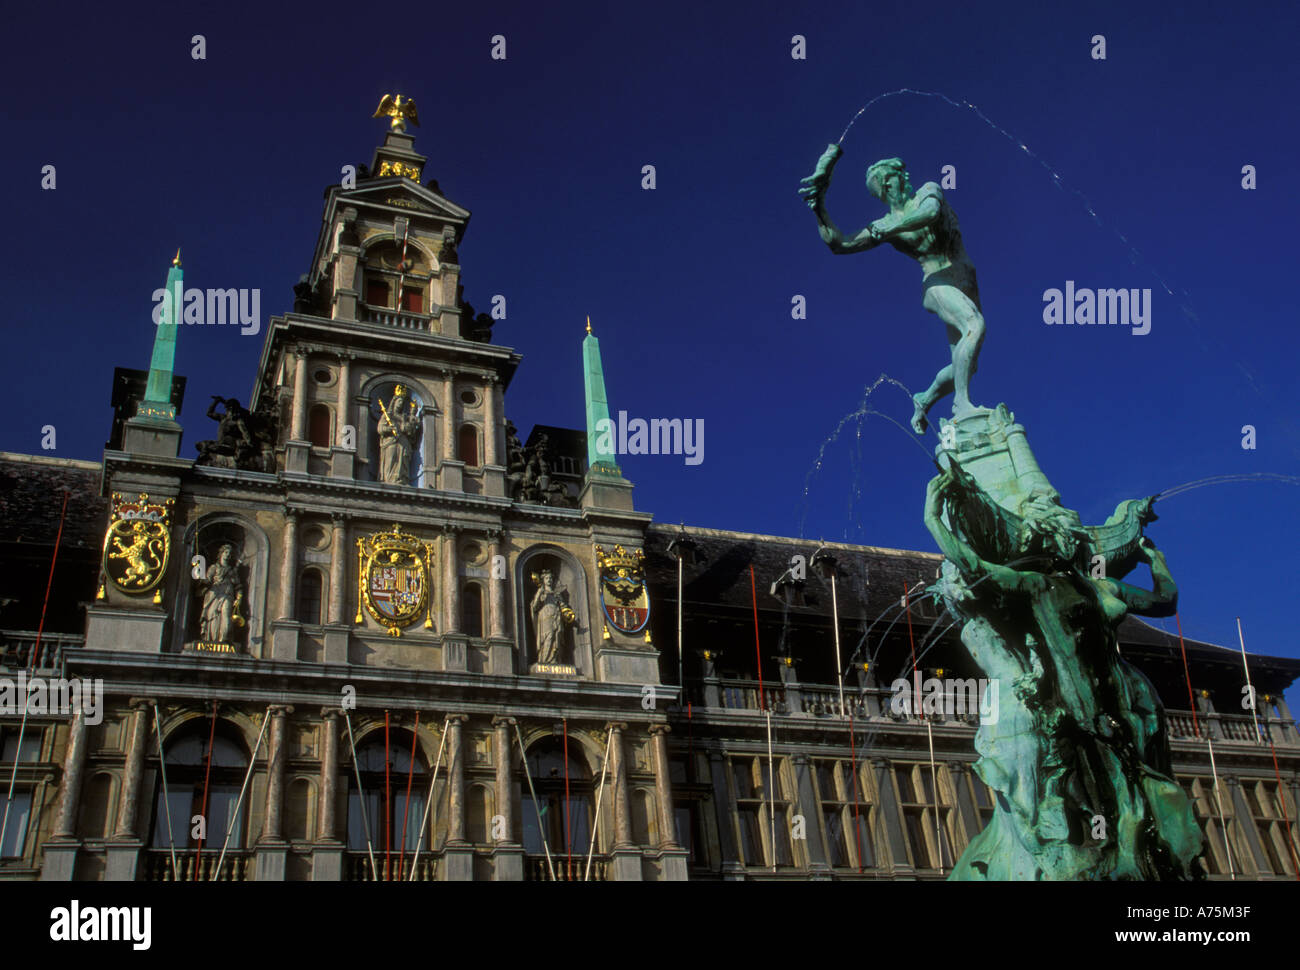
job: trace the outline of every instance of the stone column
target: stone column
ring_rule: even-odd
[[[450,370],[441,371],[443,394],[443,445],[441,451],[441,456],[444,461],[454,460],[458,458],[456,451],[457,445],[455,418],[457,404],[454,395],[454,376]]]
[[[70,728],[64,763],[62,789],[54,826],[53,838],[57,840],[74,839],[78,809],[86,759],[87,735],[84,709],[77,707]]]
[[[305,440],[306,415],[307,407],[307,371],[308,355],[306,351],[300,348],[295,348],[293,352],[295,357],[295,371],[290,440],[301,441]]]
[[[499,432],[497,399],[498,385],[498,378],[493,374],[485,388],[484,403],[485,422],[484,433],[484,466],[495,466],[499,464],[498,436]]]
[[[613,793],[614,839],[614,849],[619,849],[634,846],[631,829],[630,806],[628,796],[623,733],[627,727],[626,722],[614,722],[606,725],[612,736],[610,743],[610,755]]]
[[[464,736],[463,724],[469,719],[463,714],[450,714],[447,723],[448,790],[448,835],[440,866],[441,878],[447,881],[471,881],[473,877],[473,846],[466,841],[465,806]]]
[[[610,879],[614,881],[641,881],[643,874],[641,850],[633,840],[629,799],[624,734],[628,725],[624,722],[610,722],[606,726],[610,733],[610,767],[612,778],[612,805],[614,821],[614,835]]]
[[[355,478],[358,441],[359,435],[354,433],[352,443],[345,448],[344,428],[350,425],[353,411],[351,391],[351,367],[352,353],[341,353],[339,357],[335,422],[335,431],[331,445],[331,464],[330,473],[332,477],[350,479]]]
[[[448,525],[444,532],[443,550],[444,568],[444,620],[443,629],[445,633],[460,633],[461,620],[459,613],[459,572],[456,542],[459,530]]]
[[[283,802],[285,767],[285,715],[294,711],[291,706],[275,705],[270,707],[266,716],[271,718],[268,734],[268,761],[264,819],[262,842],[283,842]]]
[[[499,530],[490,530],[487,534],[489,542],[488,577],[487,581],[488,605],[488,634],[489,672],[498,676],[510,676],[516,673],[516,650],[508,632],[508,595],[510,571],[504,557],[503,533]],[[502,567],[498,573],[497,560],[501,560]]]
[[[84,711],[78,706],[71,723],[65,755],[60,797],[50,840],[44,844],[41,880],[66,882],[73,879],[79,844],[75,834],[75,830],[85,766],[88,743]]]
[[[149,737],[148,727],[150,706],[147,702],[136,701],[132,704],[126,757],[117,811],[117,824],[113,835],[114,839],[138,839],[136,830],[139,812],[140,790]]]
[[[260,881],[284,881],[286,877],[288,845],[283,836],[283,811],[285,744],[285,715],[294,711],[291,706],[271,705],[264,716],[271,718],[267,733],[267,775],[262,836],[256,847],[256,878]]]
[[[336,624],[345,622],[344,610],[347,557],[348,553],[346,540],[347,524],[347,516],[341,513],[333,513],[331,517],[332,525],[330,584],[327,619],[328,624]]]
[[[342,444],[342,428],[350,423],[351,411],[351,354],[341,354],[340,358],[336,412],[336,425],[335,444]]]
[[[505,839],[494,840],[499,844],[514,842],[513,836],[514,830],[512,789],[512,743],[511,734],[516,723],[514,717],[498,716],[491,720],[494,728],[493,753],[495,768],[495,799],[496,812],[504,821]]]
[[[659,847],[664,848],[681,849],[676,837],[669,757],[666,738],[671,729],[668,724],[654,724],[648,728],[653,741],[656,793],[656,799],[659,809]]]
[[[298,562],[297,537],[298,514],[296,510],[286,509],[284,513],[284,527],[281,568],[280,573],[281,602],[280,618],[291,620],[296,618],[295,588]]]
[[[341,713],[339,709],[321,708],[321,762],[316,837],[318,841],[329,842],[338,841],[336,818],[337,790],[339,767],[339,733],[337,719]]]
[[[447,730],[449,802],[448,813],[448,844],[466,842],[465,819],[465,785],[463,735],[463,724],[469,718],[465,714],[452,714],[448,719]]]

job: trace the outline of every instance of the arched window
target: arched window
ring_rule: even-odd
[[[309,567],[301,574],[299,586],[297,618],[300,623],[313,626],[322,624],[322,604],[323,576],[319,570]]]
[[[79,837],[83,839],[101,839],[109,836],[110,814],[112,799],[113,782],[110,774],[101,772],[93,776],[86,784],[81,801],[77,829]]]
[[[472,638],[479,638],[483,637],[482,592],[481,587],[475,583],[467,583],[463,588],[461,597],[462,611],[462,627],[461,632]]]
[[[314,804],[314,787],[308,779],[299,778],[289,783],[284,808],[284,836],[290,840],[306,840],[312,838],[312,824],[314,813],[312,809]]]
[[[413,853],[420,838],[420,828],[424,818],[429,782],[429,768],[423,754],[417,747],[412,771],[412,733],[406,730],[391,730],[386,751],[383,729],[371,732],[357,747],[356,753],[362,788],[360,793],[356,787],[356,771],[348,771],[347,839],[350,852],[367,853],[367,833],[380,869],[379,878],[385,879],[384,854],[391,852],[391,866],[386,875],[393,880],[401,878],[400,855]],[[422,851],[437,850],[445,839],[446,803],[438,799],[438,830],[422,840]],[[445,759],[435,799],[445,790]],[[408,776],[411,782],[409,800],[407,796]]]
[[[331,422],[332,418],[330,408],[323,404],[314,404],[309,411],[309,440],[313,446],[325,448],[331,446]]]
[[[566,773],[562,739],[549,737],[533,745],[528,752],[528,768],[538,798],[534,803],[525,783],[521,801],[521,818],[524,848],[528,854],[543,855],[543,835],[553,857],[574,855],[575,874],[567,874],[572,878],[581,878],[578,860],[586,857],[591,837],[594,800],[593,784],[589,771],[575,750],[579,742],[570,737],[567,773],[568,799],[566,804]]]
[[[236,728],[219,719],[209,751],[210,717],[197,718],[166,743],[164,750],[169,798],[165,801],[161,777],[157,780],[153,827],[150,843],[153,848],[166,848],[173,844],[178,848],[196,848],[200,842],[193,837],[193,816],[205,815],[206,837],[203,841],[204,851],[220,852],[230,828],[229,849],[243,849],[248,804],[236,809],[248,764],[246,749]],[[169,837],[168,816],[171,820]]]
[[[460,429],[458,436],[458,458],[468,467],[478,467],[479,463],[478,454],[478,438],[477,429],[472,425],[463,425]]]

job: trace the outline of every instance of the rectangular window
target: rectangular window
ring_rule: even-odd
[[[751,866],[793,866],[793,857],[790,836],[789,805],[783,792],[782,763],[779,759],[770,763],[765,757],[746,757],[732,758],[732,771],[744,864]]]
[[[366,281],[366,304],[377,307],[389,307],[389,286],[385,281],[371,279]]]
[[[23,762],[35,762],[39,760],[43,730],[30,724],[22,734],[22,755],[20,759],[16,757],[18,750],[20,729],[15,725],[4,730],[2,750],[0,754],[0,762],[12,763],[16,760]]]
[[[30,792],[14,791],[12,803],[8,799],[7,794],[0,793],[0,818],[8,809],[8,823],[4,833],[4,840],[0,847],[0,858],[8,858],[21,857],[24,853],[28,824],[31,812],[32,796]]]
[[[1234,822],[1233,800],[1225,783],[1220,782],[1217,793],[1213,776],[1180,776],[1179,780],[1192,802],[1193,808],[1205,837],[1206,852],[1200,859],[1208,874],[1215,875],[1239,874],[1253,872],[1249,862],[1250,856],[1243,848],[1243,841],[1239,827]],[[1227,840],[1223,837],[1226,825]]]
[[[951,868],[954,863],[952,826],[954,813],[952,795],[942,776],[938,777],[938,792],[936,797],[934,772],[929,764],[896,763],[893,772],[899,796],[899,805],[915,869]]]
[[[1296,837],[1295,809],[1284,795],[1280,797],[1276,781],[1241,779],[1241,786],[1250,810],[1272,873],[1292,876],[1296,874],[1295,859],[1300,852],[1295,850],[1300,842],[1288,842],[1288,829],[1287,820],[1291,820],[1290,830],[1292,839]]]
[[[837,868],[858,868],[859,853],[861,858],[861,869],[874,868],[876,864],[870,822],[874,799],[870,797],[859,779],[855,784],[852,759],[837,760],[817,759],[812,763],[829,864]],[[863,765],[857,765],[860,773]]]
[[[402,288],[402,309],[410,312],[423,313],[423,292],[419,289]]]

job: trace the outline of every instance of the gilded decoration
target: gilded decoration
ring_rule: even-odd
[[[616,545],[611,553],[597,545],[596,556],[600,572],[600,594],[602,609],[609,625],[626,634],[640,633],[648,623],[650,608],[643,567],[644,553],[640,550],[630,552],[621,545]]]
[[[112,495],[112,514],[105,538],[102,557],[102,568],[107,580],[120,591],[134,595],[145,593],[158,586],[165,574],[170,555],[170,535],[171,515],[174,499],[151,501],[145,492],[134,499],[128,499],[118,492]],[[154,602],[160,602],[160,592],[155,592]]]
[[[376,621],[386,627],[390,636],[399,637],[403,629],[425,616],[425,629],[432,629],[432,545],[404,532],[395,524],[390,531],[377,533],[357,540],[358,552],[359,601],[355,623],[362,623],[362,605]]]

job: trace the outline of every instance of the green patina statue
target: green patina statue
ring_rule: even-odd
[[[925,272],[925,307],[948,324],[953,360],[914,401],[913,429],[926,430],[926,414],[949,390],[954,393],[953,420],[940,420],[939,475],[929,484],[924,519],[945,558],[936,591],[963,625],[960,639],[999,697],[980,706],[1000,716],[983,722],[976,736],[977,772],[997,796],[992,821],[968,846],[950,877],[961,880],[1201,879],[1202,835],[1187,797],[1172,776],[1164,712],[1153,686],[1119,654],[1117,628],[1129,614],[1170,616],[1178,594],[1164,558],[1143,532],[1154,519],[1153,498],[1124,501],[1104,524],[1086,528],[1040,470],[1025,433],[1004,404],[992,410],[971,405],[968,388],[984,331],[973,269],[962,246],[956,219],[933,182],[913,193],[901,160],[888,158],[869,167],[866,186],[892,210],[853,237],[845,237],[826,215],[823,198],[841,149],[832,144],[799,192],[817,215],[821,237],[835,253],[864,251],[886,242],[920,262]],[[1121,579],[1141,562],[1150,567],[1154,588],[1148,592]]]
[[[1170,616],[1176,607],[1177,590],[1162,553],[1139,531],[1134,559],[1149,564],[1154,588],[1149,592],[1091,567],[1110,551],[1049,493],[1037,493],[1022,503],[1022,517],[988,513],[989,498],[953,459],[929,486],[924,519],[945,558],[939,590],[951,612],[964,622],[961,640],[998,695],[996,723],[982,723],[976,737],[977,772],[998,796],[992,821],[967,847],[950,878],[961,880],[1182,879],[1199,878],[1202,837],[1188,799],[1172,776],[1163,708],[1147,677],[1120,657],[1115,630],[1127,615]],[[1011,523],[1012,527],[994,541],[964,535],[973,522]],[[987,560],[977,549],[1019,549],[1006,564]]]
[[[843,254],[867,251],[886,242],[919,262],[923,270],[923,308],[939,316],[946,326],[951,347],[951,363],[941,368],[928,389],[914,396],[913,429],[922,434],[928,427],[926,414],[943,396],[954,393],[954,413],[960,415],[979,410],[972,405],[969,394],[970,378],[976,371],[984,330],[975,270],[963,246],[958,221],[937,183],[927,182],[914,193],[904,163],[898,158],[884,159],[867,168],[866,185],[870,192],[890,207],[890,213],[848,238],[834,224],[825,208],[824,198],[835,165],[843,151],[833,143],[823,153],[812,176],[803,179],[800,193],[818,219],[820,236],[834,254]]]

